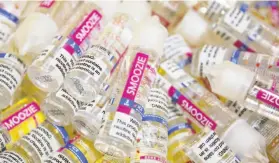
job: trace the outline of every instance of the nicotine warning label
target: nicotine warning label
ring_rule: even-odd
[[[110,135],[121,139],[127,143],[133,145],[135,140],[136,140],[137,133],[139,129],[140,123],[133,117],[124,113],[120,112],[116,112],[115,115],[112,125],[112,127],[110,131]]]

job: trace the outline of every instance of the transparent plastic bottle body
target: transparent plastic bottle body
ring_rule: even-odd
[[[262,136],[251,128],[242,120],[240,120],[212,94],[200,85],[189,75],[181,69],[174,63],[170,61],[166,61],[160,65],[159,73],[161,74],[174,83],[174,87],[167,84],[163,87],[168,91],[169,96],[177,100],[178,103],[184,111],[190,115],[195,122],[199,123],[201,127],[204,127],[203,131],[189,144],[185,149],[190,158],[196,161],[196,159],[207,160],[209,157],[199,157],[205,154],[200,155],[198,154],[205,153],[203,148],[197,149],[199,145],[197,144],[202,144],[207,138],[212,137],[221,140],[219,145],[222,144],[229,144],[218,149],[227,151],[229,156],[224,153],[215,157],[209,158],[215,161],[226,160],[225,158],[227,157],[232,160],[239,160],[230,148],[237,152],[238,157],[245,160],[247,159],[267,161],[264,140]],[[243,139],[232,133],[234,133],[237,127],[240,130],[244,130],[243,135],[247,136],[246,144],[245,148],[234,145],[232,139],[244,140]],[[257,148],[257,151],[250,153],[250,148]],[[165,79],[161,80],[167,83]],[[257,139],[261,139],[260,143]],[[253,134],[254,139],[251,138]],[[213,130],[215,131],[210,131],[209,129]]]
[[[15,149],[20,149],[21,152],[17,154],[22,157],[21,154],[28,159],[30,163],[33,163],[42,162],[44,158],[67,144],[69,140],[73,135],[73,131],[71,127],[69,126],[66,128],[56,126],[46,121],[27,135],[23,136],[19,141],[15,143],[11,149],[11,151]],[[8,150],[4,152],[0,155],[5,155],[5,153],[9,153],[10,151],[10,150]],[[6,158],[13,159],[13,155]]]
[[[235,112],[240,118],[244,119],[255,129],[263,135],[266,139],[267,149],[267,153],[269,158],[271,162],[278,162],[279,158],[278,155],[278,151],[279,145],[277,141],[279,137],[279,130],[276,128],[277,124],[276,122],[255,113],[250,110],[252,109],[248,109],[242,105],[237,102],[229,101],[225,104],[229,107],[228,108]]]
[[[87,2],[82,4],[78,9],[77,14],[68,21],[69,25],[65,25],[64,32],[62,28],[62,35],[57,38],[61,41],[56,41],[45,50],[31,65],[28,70],[28,74],[33,83],[38,87],[43,90],[47,92],[54,92],[58,90],[62,84],[64,80],[66,74],[74,65],[80,56],[91,46],[93,41],[100,31],[99,27],[102,22],[102,15],[99,8],[95,4]]]
[[[57,33],[61,26],[66,23],[68,19],[79,4],[80,2],[76,1],[70,2],[48,1],[42,1],[36,9],[34,13],[33,11],[20,25],[16,31],[11,41],[9,49],[10,51],[19,55],[23,57],[25,62],[29,65],[35,57],[48,45]]]
[[[4,163],[34,163],[34,161],[32,159],[25,150],[24,147],[13,146],[11,149],[4,152],[0,153],[0,161]]]
[[[277,57],[266,54],[253,53],[244,51],[241,51],[233,49],[229,49],[218,46],[208,45],[206,45],[196,52],[196,55],[193,56],[193,63],[191,69],[192,74],[195,76],[201,77],[205,77],[204,73],[208,67],[215,64],[219,64],[223,62],[224,61],[230,61],[234,63],[245,67],[255,72],[259,75],[265,77],[270,77],[274,78],[278,81],[279,74],[277,73],[278,69],[278,64],[279,58]]]
[[[168,97],[166,93],[155,85],[153,85],[148,96],[148,101],[145,107],[145,112],[143,117],[142,122],[141,128],[137,136],[136,149],[132,155],[131,162],[144,162],[148,160],[153,160],[154,162],[158,161],[159,162],[166,162],[167,158],[167,146],[168,142],[167,125],[167,117],[168,113],[167,106],[167,101]]]
[[[90,102],[95,98],[99,91],[102,84],[108,77],[113,69],[118,63],[120,58],[124,55],[127,48],[131,40],[132,36],[131,30],[126,27],[130,22],[132,18],[128,15],[124,13],[117,13],[112,19],[112,21],[106,25],[104,30],[96,43],[87,51],[85,55],[80,58],[74,67],[70,71],[66,76],[64,84],[66,89],[72,96],[76,97],[79,101]]]
[[[154,68],[150,66],[152,66],[156,60],[156,52],[153,52],[136,47],[132,47],[128,49],[128,53],[125,57],[120,69],[117,79],[118,84],[116,90],[115,94],[118,96],[113,104],[108,106],[105,113],[104,117],[104,121],[99,132],[99,134],[95,142],[95,147],[103,153],[117,157],[128,157],[135,148],[134,144],[135,142],[137,133],[140,127],[142,121],[142,117],[144,110],[144,105],[147,99],[147,96],[154,78]],[[129,88],[131,80],[132,80],[138,84],[135,90],[129,93]],[[137,80],[135,80],[135,73],[136,71]],[[131,107],[133,102],[136,107]],[[135,66],[137,65],[141,65],[140,68]],[[121,94],[123,93],[122,97],[118,95]],[[120,87],[125,85],[125,88]],[[134,79],[130,79],[133,77]]]
[[[90,162],[88,163],[94,162],[99,159],[102,155],[95,149],[92,142],[86,139],[79,136],[76,136],[71,142],[64,147],[58,151],[51,154],[48,158],[44,159],[43,163],[58,163],[56,162],[65,163],[81,163]]]

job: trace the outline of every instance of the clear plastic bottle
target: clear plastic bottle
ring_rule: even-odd
[[[191,125],[189,120],[185,119],[182,111],[178,107],[175,103],[169,103],[168,106],[168,113],[169,111],[168,118],[168,141],[169,139],[168,146],[168,158],[172,158],[173,162],[182,162],[189,163],[190,159],[187,155],[183,150],[184,147],[189,137],[195,133]]]
[[[238,117],[219,101],[218,98],[201,86],[194,78],[178,67],[175,63],[170,60],[167,60],[161,64],[158,71],[163,77],[161,79],[163,88],[168,91],[168,95],[172,97],[180,105],[184,112],[189,114],[203,129],[196,137],[192,138],[186,146],[184,150],[191,159],[196,162],[210,160],[217,162],[222,160],[226,161],[230,160],[239,161],[238,156],[242,161],[246,160],[250,160],[266,162],[268,161],[265,149],[265,139],[256,131],[249,126],[244,120],[238,119]],[[205,140],[212,138],[219,140],[219,143],[209,146],[208,141]],[[202,144],[206,145],[206,148],[201,147]],[[175,84],[173,85],[167,81],[171,81]],[[218,156],[216,151],[221,152]],[[239,144],[235,144],[236,140]],[[228,144],[224,146],[223,144]]]
[[[255,129],[265,137],[267,146],[267,153],[269,158],[272,163],[275,163],[279,161],[279,157],[278,153],[279,145],[278,141],[279,137],[279,131],[277,127],[277,123],[267,118],[257,114],[256,113],[251,111],[251,109],[248,109],[242,105],[235,101],[236,102],[230,101],[229,101],[225,104],[229,107],[228,108],[235,112],[239,117],[245,120]]]
[[[252,109],[252,111],[256,112],[273,120],[279,122],[279,113],[278,109],[279,107],[278,102],[279,98],[278,91],[277,87],[273,85],[272,79],[268,78],[261,79],[257,74],[253,72],[238,65],[234,64],[230,62],[225,62],[222,64],[211,66],[210,70],[206,72],[206,76],[209,81],[210,86],[213,92],[225,97],[230,100],[237,101],[242,104],[246,107]],[[223,83],[222,81],[227,81]],[[222,83],[220,86],[221,81]]]
[[[184,39],[181,35],[177,34],[170,36],[165,40],[164,47],[164,53],[163,58],[169,60],[167,59],[171,59],[174,60],[179,66],[179,67],[183,68],[190,64],[192,60],[192,51],[189,46],[184,40]]]
[[[62,36],[59,36],[59,43],[53,44],[48,47],[31,65],[28,70],[28,74],[34,84],[41,89],[47,92],[54,92],[58,90],[63,83],[65,76],[68,72],[74,66],[77,61],[87,50],[98,37],[100,33],[103,29],[104,24],[108,21],[119,1],[109,2],[103,2],[99,1],[98,3],[89,2],[85,2],[78,8],[76,13],[69,20],[62,30]]]
[[[131,157],[131,163],[151,162],[149,161],[158,162],[166,162],[167,158],[168,133],[167,128],[167,122],[168,114],[167,103],[168,97],[167,93],[158,87],[157,87],[155,83],[151,89],[148,97],[148,101],[145,107],[145,111],[142,120],[141,128],[137,135],[137,139],[136,148],[134,152]]]
[[[3,156],[17,148],[20,152],[16,154],[18,154],[20,158],[14,158],[17,159],[21,159],[25,161],[23,158],[29,160],[25,162],[36,163],[40,163],[44,161],[42,160],[53,152],[57,151],[57,150],[66,145],[73,136],[74,132],[71,126],[63,127],[56,126],[47,121],[46,121],[38,127],[30,132],[29,134],[22,137],[19,141],[14,144],[11,150],[8,150],[0,154]],[[9,156],[4,159],[14,159],[13,157],[14,156]],[[1,158],[0,156],[0,160],[4,158],[3,157]]]
[[[133,36],[132,32],[134,27],[144,18],[150,15],[150,9],[146,2],[124,2],[118,6],[118,10],[112,19],[107,25],[99,38],[98,42],[93,45],[87,52],[84,56],[80,58],[76,64],[66,76],[64,84],[65,88],[71,95],[79,100],[87,103],[93,100],[97,95],[101,85],[108,77],[113,68],[116,66],[122,56],[125,55],[125,52]],[[136,5],[138,9],[136,11],[131,9]]]
[[[240,50],[224,48],[220,46],[209,45],[205,45],[197,51],[193,57],[193,63],[191,69],[191,74],[197,77],[205,77],[204,73],[208,67],[215,64],[219,64],[223,62],[224,61],[230,61],[250,69],[251,70],[262,76],[273,77],[275,77],[278,82],[279,78],[279,75],[277,71],[279,70],[279,58],[274,56],[272,56],[265,54],[261,54],[253,53],[245,51],[240,51]]]
[[[70,1],[66,2],[51,0],[46,0],[41,2],[34,12],[27,16],[17,29],[11,41],[9,49],[12,52],[22,57],[27,64],[30,64],[35,57],[48,45],[57,33],[60,28],[65,24],[68,19],[72,14],[80,3],[79,1]]]
[[[112,106],[107,107],[103,123],[98,136],[95,142],[95,147],[103,153],[120,158],[129,157],[134,150],[135,146],[136,136],[140,127],[144,110],[144,106],[147,99],[147,95],[155,78],[156,73],[154,68],[156,65],[159,58],[162,53],[164,40],[167,36],[167,31],[155,17],[145,19],[135,31],[134,39],[131,44],[121,66],[116,82],[118,83],[116,89],[119,89],[122,95],[118,93],[116,97],[116,101]]]
[[[95,149],[93,145],[93,142],[86,139],[82,137],[78,136],[76,136],[71,142],[61,149],[59,149],[59,151],[52,153],[48,158],[44,159],[43,163],[92,163],[99,159],[101,156],[102,158],[102,154]]]

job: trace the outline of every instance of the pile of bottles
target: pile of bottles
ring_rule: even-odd
[[[0,1],[0,159],[0,163],[162,163],[279,163],[279,5],[279,1],[235,1],[231,0],[189,1],[128,1],[124,0],[102,1],[66,1],[45,0],[41,1]]]

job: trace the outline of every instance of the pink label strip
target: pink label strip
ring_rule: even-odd
[[[40,111],[40,108],[37,103],[33,102],[29,104],[21,109],[4,120],[3,119],[2,123],[7,130],[11,130],[12,129],[26,120],[31,117],[35,114]]]
[[[49,8],[54,4],[55,0],[43,0],[42,2],[41,0],[40,7],[45,8]]]
[[[140,156],[140,160],[152,160],[163,163],[167,163],[168,162],[164,159],[157,156]]]
[[[130,99],[128,100],[134,101],[135,98],[139,87],[148,61],[148,55],[141,53],[137,53],[134,60],[131,68],[129,74],[125,87],[123,92],[122,97],[123,98]],[[129,114],[131,110],[131,108],[124,105],[119,105],[117,111]]]
[[[217,126],[217,124],[209,117],[204,113],[196,106],[189,100],[178,91],[172,86],[171,86],[168,91],[168,94],[170,97],[177,96],[178,100],[177,102],[181,107],[181,108],[189,114],[195,119],[203,126],[207,126],[213,130],[215,130]]]
[[[256,98],[263,102],[276,108],[279,109],[279,95],[276,94],[267,90],[263,89],[262,89],[257,93]]]
[[[272,5],[271,6],[271,12],[272,16],[271,20],[273,24],[278,25],[279,25],[279,9],[278,5],[275,5],[279,3],[275,1],[274,3],[276,4]]]

